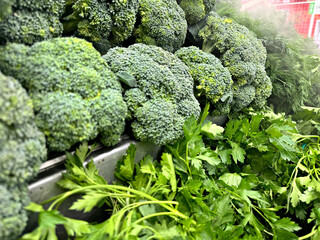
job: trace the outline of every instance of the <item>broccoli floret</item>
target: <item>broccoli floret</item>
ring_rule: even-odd
[[[104,39],[108,39],[111,32],[112,25],[112,21],[110,13],[107,2],[95,0],[79,0],[75,1],[71,1],[70,3],[72,11],[68,16],[63,18],[64,34],[72,34],[75,32],[76,36],[82,37],[92,42],[98,42]]]
[[[12,187],[8,187],[2,183],[0,183],[0,239],[5,240],[15,240],[19,238],[27,224],[28,216],[27,218],[27,213],[24,209],[28,204],[29,202],[27,186],[25,185],[19,185]]]
[[[108,146],[112,146],[116,144],[120,141],[120,137],[124,130],[125,124],[124,124],[127,113],[127,106],[122,97],[122,93],[120,91],[112,89],[102,90],[100,94],[95,98],[89,101],[92,116],[93,116],[96,123],[97,129],[100,134],[100,140],[104,145]]]
[[[192,76],[195,82],[195,89],[196,97],[199,98],[203,96],[214,105],[218,102],[225,93],[229,93],[233,82],[230,74],[227,68],[223,67],[221,61],[212,54],[203,52],[203,51],[196,47],[189,47],[180,49],[174,54],[178,57],[186,64],[189,69]]]
[[[240,111],[254,101],[256,92],[255,86],[247,84],[243,86],[239,86],[235,85],[233,86],[234,92],[233,100],[232,104],[232,108],[237,110]]]
[[[150,45],[155,45],[161,47],[167,51],[174,52],[180,48],[184,43],[186,37],[187,31],[187,23],[185,19],[185,15],[183,11],[177,3],[176,0],[140,0],[139,15],[141,19],[141,23],[138,27],[135,33],[136,41],[140,43],[144,43]]]
[[[112,18],[113,22],[112,33],[112,42],[119,43],[124,41],[129,38],[132,34],[137,17],[137,15],[139,7],[139,0],[125,0],[127,1],[119,0],[113,0],[110,4],[110,11]]]
[[[35,101],[36,118],[40,129],[46,134],[48,147],[52,151],[63,151],[69,149],[71,145],[81,141],[93,139],[98,133],[102,138],[102,142],[109,146],[117,143],[123,131],[127,112],[126,106],[121,97],[122,88],[113,72],[109,70],[108,66],[97,51],[93,48],[91,43],[77,38],[57,38],[37,43],[30,47],[19,44],[10,44],[0,49],[0,68],[8,75],[16,77],[24,86]]]
[[[179,2],[180,7],[184,10],[186,17],[186,19],[189,25],[192,25],[204,19],[207,14],[212,10],[215,4],[215,0],[181,0],[180,4]]]
[[[19,183],[23,183],[33,178],[37,173],[41,163],[46,157],[45,137],[36,126],[34,122],[33,105],[31,100],[18,81],[13,78],[5,76],[0,73],[0,130],[1,134],[0,139],[0,182],[3,182],[10,186]]]
[[[2,20],[12,13],[12,5],[13,5],[15,0],[1,0],[0,11],[0,21]]]
[[[136,83],[129,86],[123,86],[127,89],[124,98],[128,105],[129,112],[129,116],[133,121],[131,125],[134,134],[137,139],[144,141],[149,141],[161,145],[173,142],[183,135],[182,127],[185,120],[192,115],[199,118],[200,110],[199,103],[195,98],[193,92],[193,80],[186,66],[173,54],[164,50],[159,47],[142,44],[134,44],[127,48],[114,47],[103,57],[116,74],[125,73],[135,79]]]
[[[77,142],[87,141],[97,136],[97,132],[94,125],[87,101],[86,101],[78,94],[67,92],[56,91],[54,92],[42,93],[33,98],[34,100],[35,112],[37,113],[36,118],[36,125],[45,133],[47,140],[50,144],[50,149],[60,150],[61,149],[68,149]]]
[[[33,1],[27,0],[17,0],[14,4],[12,10],[13,13],[0,22],[0,43],[3,44],[12,42],[17,43],[21,43],[31,45],[37,42],[61,36],[63,31],[63,27],[59,19],[65,7],[65,0],[49,0],[51,1],[40,0]]]
[[[233,80],[236,85],[235,91],[240,91],[241,93],[235,93],[235,101],[238,101],[240,95],[244,94],[244,89],[250,90],[247,95],[246,101],[244,101],[240,104],[234,104],[233,111],[241,111],[235,106],[246,107],[243,103],[249,104],[255,100],[255,97],[260,98],[251,106],[262,107],[266,100],[271,95],[270,80],[266,74],[264,68],[266,61],[266,50],[261,41],[251,32],[245,27],[236,23],[234,20],[224,17],[220,17],[216,12],[211,12],[206,20],[206,26],[200,30],[199,35],[204,41],[203,44],[203,50],[206,52],[210,52],[219,57],[225,67],[227,67],[231,74]],[[261,88],[262,85],[268,88],[262,93]],[[252,94],[252,89],[255,88],[255,95]],[[245,85],[247,87],[240,88]],[[248,85],[252,86],[249,89]]]
[[[4,21],[0,22],[0,43],[4,44],[9,42],[20,43],[31,45],[36,42],[56,37],[59,37],[62,33],[62,25],[57,17],[53,15],[52,16],[46,13],[39,12],[17,11],[12,15],[8,16]]]
[[[14,7],[14,9],[24,9],[33,12],[39,11],[44,13],[53,14],[59,17],[62,15],[65,9],[66,4],[66,0],[15,0]]]

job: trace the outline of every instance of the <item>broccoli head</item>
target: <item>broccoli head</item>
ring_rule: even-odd
[[[19,238],[27,224],[28,219],[26,210],[24,209],[29,203],[28,190],[26,185],[18,185],[13,187],[9,187],[4,184],[0,182],[0,239],[5,240],[15,240]]]
[[[66,6],[66,1],[68,0],[15,0],[14,7],[14,9],[22,9],[27,10],[33,12],[37,11],[45,13],[53,14],[59,17],[62,16]]]
[[[212,11],[215,4],[215,0],[181,0],[180,4],[179,2],[180,7],[184,10],[188,24],[191,25],[195,24],[204,19],[207,14],[211,11]]]
[[[141,22],[138,27],[135,33],[136,41],[140,43],[144,43],[150,45],[155,45],[161,47],[167,51],[174,52],[180,48],[184,43],[186,37],[187,31],[187,22],[185,19],[185,15],[183,11],[177,3],[176,0],[140,0],[139,15]]]
[[[261,41],[251,32],[245,27],[237,23],[233,20],[225,17],[220,17],[216,12],[210,12],[210,13],[206,20],[206,26],[200,30],[199,35],[203,40],[203,50],[206,52],[210,52],[219,57],[225,67],[227,67],[235,84],[235,99],[242,99],[238,97],[243,95],[245,89],[250,90],[247,97],[252,96],[241,103],[233,104],[235,106],[241,106],[246,107],[252,102],[252,106],[261,107],[265,104],[265,100],[271,95],[270,80],[265,72],[266,54],[266,50]],[[233,111],[241,111],[237,107],[233,107]],[[268,89],[262,91],[262,85]],[[255,88],[255,95],[252,94],[252,89]],[[255,97],[258,97],[257,101],[255,101]]]
[[[206,53],[196,47],[192,46],[193,47],[188,47],[179,49],[175,54],[178,57],[187,65],[194,80],[195,84],[195,92],[198,99],[203,96],[214,106],[226,93],[229,95],[233,82],[230,74],[227,68],[223,66],[220,60],[210,53]]]
[[[17,43],[21,43],[31,45],[36,42],[61,36],[63,31],[63,27],[59,19],[65,7],[65,0],[49,0],[51,1],[39,0],[34,1],[28,0],[17,0],[14,4],[12,10],[13,13],[5,18],[0,23],[0,43],[3,44],[12,42]]]
[[[50,40],[37,43],[30,47],[20,44],[10,44],[0,49],[0,68],[8,75],[16,77],[28,91],[34,101],[37,125],[46,134],[48,147],[52,151],[63,151],[69,149],[73,144],[94,138],[99,134],[103,143],[109,146],[117,143],[124,129],[125,120],[127,109],[121,95],[122,88],[113,72],[109,70],[108,66],[97,51],[93,48],[91,43],[77,38],[56,38]]]
[[[0,73],[0,148],[0,182],[6,183],[8,185],[14,185],[17,183],[23,183],[33,178],[38,172],[38,170],[43,160],[45,160],[46,156],[45,138],[43,134],[36,126],[34,122],[33,106],[32,101],[27,94],[18,81],[11,77],[7,77]]]
[[[112,70],[119,76],[127,76],[127,85],[123,86],[126,89],[124,98],[128,106],[130,119],[133,121],[131,125],[134,134],[137,139],[144,141],[149,141],[159,145],[162,145],[173,142],[183,135],[182,127],[185,120],[192,115],[199,118],[200,110],[199,103],[195,98],[193,92],[193,80],[186,66],[173,54],[164,50],[159,47],[142,44],[134,44],[127,48],[114,47],[103,57],[109,65]]]
[[[57,17],[48,15],[48,14],[40,12],[17,11],[14,15],[8,16],[4,21],[0,22],[0,43],[4,44],[9,42],[20,43],[31,45],[36,42],[56,37],[59,37],[62,33],[62,25]]]
[[[112,21],[108,7],[107,2],[95,0],[78,0],[69,2],[69,8],[73,10],[65,14],[70,14],[63,18],[64,33],[73,35],[74,31],[76,36],[82,37],[92,42],[98,42],[102,40],[108,38],[111,32],[112,25]]]
[[[138,11],[139,7],[139,0],[125,0],[127,1],[119,0],[113,0],[110,4],[110,11],[113,22],[112,33],[112,42],[117,43],[122,42],[129,38],[132,35],[137,18]]]
[[[67,34],[71,34],[75,33],[76,36],[84,38],[96,44],[106,45],[109,41],[115,44],[123,42],[131,36],[135,25],[139,6],[139,0],[125,0],[127,1],[119,0],[105,1],[97,0],[76,0],[68,2],[68,9],[72,10],[66,12],[67,16],[63,18],[64,32]]]

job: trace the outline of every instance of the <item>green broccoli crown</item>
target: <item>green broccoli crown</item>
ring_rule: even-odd
[[[180,48],[184,43],[186,37],[187,31],[187,22],[185,19],[185,15],[183,11],[177,3],[176,0],[140,0],[139,15],[141,19],[141,23],[138,27],[135,33],[136,41],[140,43],[144,43],[150,45],[155,45],[161,47],[167,51],[174,52]]]
[[[100,140],[104,145],[108,146],[112,146],[116,144],[120,141],[120,137],[124,130],[125,125],[125,121],[127,114],[127,106],[122,97],[122,93],[120,91],[112,89],[103,90],[99,93],[98,97],[92,98],[89,102],[91,113],[93,117],[94,122],[100,134]]]
[[[30,12],[25,10],[23,11],[17,11],[12,15],[8,16],[7,18],[0,22],[0,43],[3,44],[11,42],[19,43],[23,43],[28,45],[32,45],[33,43],[48,39],[61,36],[62,32],[62,25],[59,21],[58,17],[46,13],[40,12]]]
[[[112,18],[113,22],[112,33],[112,38],[113,42],[117,43],[122,42],[127,39],[131,36],[134,29],[134,26],[136,22],[139,6],[139,0],[113,0],[110,4],[110,11]]]
[[[59,17],[62,15],[65,9],[66,4],[66,0],[16,0],[13,7],[16,10],[20,10],[22,9],[27,10],[33,12],[37,11],[40,12],[47,13],[51,15],[53,14]]]
[[[162,145],[168,143],[172,143],[180,137],[182,133],[182,129],[184,122],[187,119],[178,113],[178,106],[174,103],[166,99],[162,98],[156,98],[148,101],[139,108],[137,110],[134,115],[136,120],[132,124],[133,133],[137,139],[148,142],[152,142],[158,145]]]
[[[211,11],[212,11],[215,4],[215,0],[181,0],[180,4],[179,2],[180,7],[184,10],[186,19],[189,25],[192,25],[204,19],[206,15],[207,14]]]
[[[264,69],[266,58],[266,50],[261,41],[251,32],[245,27],[237,23],[233,20],[225,17],[220,17],[216,12],[211,12],[206,21],[206,26],[200,30],[199,35],[204,41],[203,44],[203,50],[207,52],[212,52],[218,55],[224,66],[228,68],[233,80],[236,84],[235,88],[237,92],[234,100],[238,101],[240,95],[242,95],[243,89],[250,90],[246,99],[246,100],[241,103],[233,104],[235,112],[241,110],[236,108],[236,106],[243,108],[245,103],[248,105],[255,100],[255,97],[259,98],[253,106],[262,107],[265,100],[271,95],[270,81]],[[266,87],[266,91],[262,91],[262,86]],[[255,89],[255,94],[252,94],[252,89]],[[252,84],[251,88],[247,87]],[[240,88],[243,86],[247,86],[244,88]],[[242,89],[239,94],[239,89]]]
[[[184,121],[191,115],[198,117],[200,113],[200,109],[199,104],[195,98],[193,92],[193,81],[187,67],[173,54],[164,50],[159,47],[142,44],[134,44],[127,48],[121,48],[119,47],[113,48],[103,57],[109,65],[112,71],[118,74],[125,73],[133,78],[135,82],[129,86],[125,86],[126,90],[124,98],[128,105],[129,115],[133,121],[132,126],[133,132],[138,139],[144,141],[150,141],[160,145],[166,144],[174,141],[182,135],[182,126]],[[161,113],[166,110],[167,106],[170,111],[170,116],[166,113]],[[177,127],[172,126],[176,120]],[[151,116],[146,116],[149,110]],[[151,110],[153,104],[155,109]],[[163,128],[164,124],[168,127]]]
[[[179,49],[175,54],[178,57],[187,65],[194,80],[195,84],[196,97],[205,96],[211,103],[215,104],[224,94],[230,90],[233,82],[230,74],[227,68],[223,67],[223,66],[219,59],[210,53],[206,53],[196,47],[188,47]]]
[[[35,112],[37,112],[36,119],[37,126],[45,133],[48,142],[51,150],[69,149],[73,145],[78,142],[87,141],[97,136],[97,132],[93,123],[92,118],[87,101],[82,98],[79,94],[67,92],[56,91],[56,92],[43,93],[38,95],[40,97],[34,97]]]
[[[66,12],[70,14],[62,20],[64,27],[64,33],[71,34],[75,32],[76,36],[82,37],[92,42],[98,42],[109,37],[111,31],[112,25],[112,21],[108,7],[108,3],[96,0],[79,0],[75,1],[70,1],[72,12]]]
[[[0,182],[4,182],[8,185],[14,185],[17,183],[23,183],[34,177],[37,173],[42,161],[45,160],[46,156],[45,138],[44,136],[35,125],[34,120],[33,108],[31,100],[18,81],[11,77],[7,77],[0,73],[0,130],[1,134],[0,139],[0,169],[2,169],[0,173]]]
[[[47,143],[50,150],[61,151],[69,149],[72,144],[93,138],[99,133],[103,136],[105,144],[109,141],[105,138],[109,136],[113,139],[119,139],[123,131],[125,122],[124,119],[127,113],[125,104],[120,96],[122,90],[121,86],[113,72],[109,70],[108,66],[91,44],[84,40],[76,38],[58,38],[37,43],[30,47],[19,44],[10,44],[0,49],[0,68],[8,75],[15,76],[24,86],[35,101],[36,118],[40,128],[47,135]],[[109,114],[111,110],[121,116],[114,119],[114,114]],[[43,100],[37,100],[40,96],[45,96]],[[101,118],[103,110],[107,113]],[[92,110],[89,108],[93,106],[97,107]],[[115,140],[110,140],[111,143],[115,144]],[[108,94],[115,97],[111,99]],[[66,101],[59,100],[59,93],[62,100]]]
[[[0,10],[0,21],[1,21],[5,18],[12,13],[12,5],[13,5],[15,0],[3,0],[1,1]]]
[[[236,112],[239,111],[240,111],[254,101],[256,92],[256,88],[252,85],[247,84],[243,86],[239,86],[235,85],[233,86],[234,90],[233,100],[232,105],[232,110]]]
[[[27,212],[23,209],[28,205],[29,201],[27,186],[23,185],[20,185],[12,187],[8,187],[2,183],[0,183],[0,239],[5,240],[15,240],[19,238],[27,224],[28,217],[27,216]]]

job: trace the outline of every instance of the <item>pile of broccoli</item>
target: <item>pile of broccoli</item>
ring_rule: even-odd
[[[156,46],[149,46],[145,44],[134,44],[127,48],[116,47],[111,49],[103,57],[113,71],[119,76],[125,76],[126,80],[124,98],[128,106],[129,113],[129,117],[132,121],[131,127],[136,138],[142,141],[146,141],[161,145],[173,142],[183,135],[182,127],[186,119],[192,115],[199,118],[200,112],[199,102],[195,99],[193,89],[193,80],[186,66],[175,55]]]
[[[0,44],[4,44],[9,42],[20,43],[31,45],[36,42],[52,38],[61,36],[64,28],[59,20],[63,13],[65,8],[65,0],[38,0],[34,1],[28,0],[17,0],[13,1],[11,14],[8,14],[8,9],[7,12],[0,22]]]
[[[99,135],[101,142],[108,146],[112,146],[119,142],[120,137],[124,130],[127,107],[121,95],[122,87],[111,70],[91,44],[84,40],[76,38],[56,38],[37,43],[30,47],[20,44],[9,44],[0,48],[0,68],[5,74],[16,77],[28,91],[33,100],[36,115],[35,120],[36,124],[46,135],[49,151],[62,151],[70,149],[76,143],[93,139]]]
[[[249,105],[260,108],[266,104],[266,100],[271,94],[272,88],[272,84],[265,71],[266,55],[266,50],[261,41],[251,32],[245,27],[240,25],[230,18],[220,17],[216,12],[211,12],[206,20],[206,26],[200,30],[199,35],[203,40],[203,51],[211,53],[219,57],[225,67],[229,69],[234,82],[233,86],[234,96],[232,103],[232,111],[239,111]]]
[[[26,185],[33,177],[37,175],[40,165],[46,158],[47,153],[45,143],[45,136],[36,126],[34,116],[32,102],[27,93],[16,79],[3,75],[0,71],[0,165],[0,239],[17,239],[26,225],[27,217],[24,208],[28,202],[27,189]]]

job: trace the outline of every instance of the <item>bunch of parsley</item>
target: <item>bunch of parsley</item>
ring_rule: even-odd
[[[270,111],[260,112],[249,112],[229,121],[224,129],[206,120],[209,107],[207,105],[200,119],[190,118],[184,125],[184,137],[174,144],[166,146],[160,161],[153,160],[149,155],[143,158],[139,163],[135,163],[135,145],[128,147],[127,153],[118,163],[115,174],[120,181],[110,186],[100,175],[91,160],[85,167],[85,160],[90,153],[85,143],[74,155],[68,154],[67,165],[67,172],[58,184],[68,191],[50,200],[51,206],[45,210],[41,205],[31,204],[28,209],[39,213],[39,227],[31,233],[24,235],[21,239],[57,239],[55,231],[57,225],[63,225],[68,235],[76,239],[176,239],[284,239],[320,239],[320,230],[318,226],[320,222],[320,172],[319,160],[320,153],[319,136],[300,135],[294,122]],[[96,207],[104,206],[107,211],[105,221],[98,223],[86,222],[65,217],[58,210],[60,204],[75,193],[83,196],[73,203],[70,209],[87,212]]]

